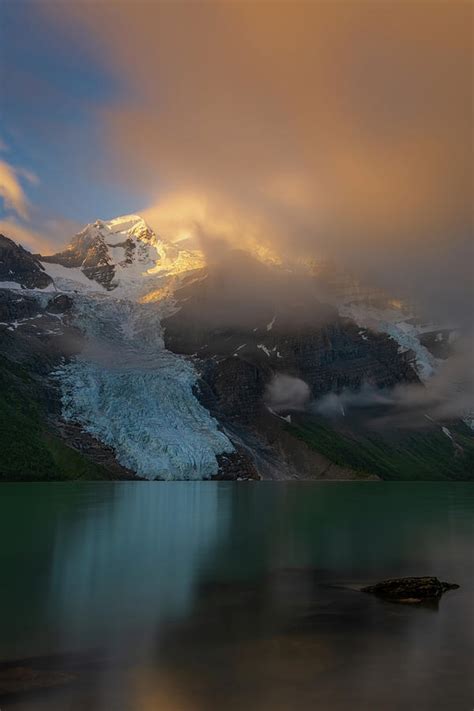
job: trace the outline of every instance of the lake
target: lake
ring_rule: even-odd
[[[241,711],[326,711],[471,710],[474,706],[474,485],[461,483],[303,482],[292,483],[254,482],[128,482],[124,483],[66,483],[2,484],[0,491],[0,708],[21,711]],[[356,587],[391,576],[434,575],[462,587],[444,595],[439,605],[407,605],[385,602],[359,591]]]

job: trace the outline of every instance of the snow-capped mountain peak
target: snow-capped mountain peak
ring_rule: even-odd
[[[106,221],[98,219],[93,223],[87,224],[76,236],[70,245],[78,241],[92,241],[99,239],[106,242],[110,242],[114,243],[128,239],[150,243],[156,242],[157,238],[155,234],[147,224],[144,219],[137,215],[126,215]]]
[[[51,256],[43,257],[47,271],[54,279],[61,278],[83,282],[83,276],[110,291],[123,287],[129,292],[134,291],[139,298],[150,286],[149,282],[151,277],[155,278],[179,274],[201,268],[204,264],[201,252],[181,249],[170,241],[158,237],[141,216],[135,215],[126,215],[106,221],[99,219],[85,226],[72,240],[64,250]],[[74,275],[75,270],[80,270],[80,275]]]

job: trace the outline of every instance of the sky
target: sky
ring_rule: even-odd
[[[240,246],[259,243],[285,254],[335,259],[394,288],[457,310],[466,303],[472,277],[472,125],[472,24],[474,7],[471,2],[435,0],[271,2],[262,1],[173,2],[94,0],[2,0],[1,21],[0,229],[34,250],[55,249],[86,222],[132,212],[143,214],[157,231],[171,237],[183,230],[199,229],[201,234]]]
[[[120,82],[112,73],[105,71],[93,57],[86,42],[72,41],[49,21],[49,11],[43,3],[6,0],[0,5],[0,186],[0,219],[7,223],[14,238],[18,235],[31,248],[64,242],[81,224],[103,214],[111,215],[136,208],[138,196],[128,187],[111,185],[104,174],[99,174],[98,165],[107,166],[100,157],[103,151],[105,127],[99,119],[99,108],[120,95]]]

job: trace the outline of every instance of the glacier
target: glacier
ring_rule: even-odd
[[[114,449],[119,462],[143,478],[152,479],[208,479],[218,472],[217,454],[234,451],[232,444],[209,413],[199,402],[192,391],[198,377],[191,361],[165,350],[159,314],[155,304],[141,304],[104,297],[83,295],[76,301],[76,322],[86,335],[86,346],[79,355],[56,371],[62,390],[63,418],[81,423],[84,430]]]
[[[111,292],[86,276],[80,268],[45,262],[44,267],[61,291],[74,293],[73,321],[86,338],[82,352],[56,370],[55,375],[61,386],[63,419],[79,423],[84,430],[113,449],[119,462],[142,478],[170,480],[208,479],[219,472],[216,455],[235,451],[232,444],[194,394],[198,376],[191,360],[166,350],[160,321],[174,309],[171,285],[177,286],[182,275],[189,275],[199,264],[200,256],[175,247],[158,239],[138,216],[127,216],[106,223],[99,221],[100,231],[108,236],[113,232],[137,241],[136,258],[130,263],[117,263],[116,288]],[[117,247],[107,244],[111,259],[117,257]],[[94,224],[86,228],[80,235],[92,230],[97,233],[99,228]],[[159,258],[152,262],[149,258],[152,248]],[[166,294],[163,298],[147,298],[155,293]]]
[[[230,440],[195,395],[198,376],[191,359],[174,354],[165,349],[161,321],[175,309],[174,292],[185,280],[206,279],[204,255],[198,250],[185,248],[186,241],[165,239],[157,236],[139,215],[128,215],[107,221],[99,220],[86,226],[64,251],[45,259],[43,266],[54,282],[52,288],[74,295],[74,321],[85,336],[85,346],[81,353],[58,369],[56,374],[61,386],[64,419],[79,423],[84,430],[113,449],[119,462],[143,478],[152,479],[208,479],[218,473],[217,455],[235,451]],[[351,319],[361,327],[385,333],[397,342],[399,350],[413,350],[415,367],[421,380],[427,384],[437,370],[438,362],[419,339],[424,327],[414,321],[413,314],[390,306],[374,307],[369,294],[356,293],[344,283],[336,292],[335,303],[340,315]],[[271,332],[276,320],[275,314],[265,329]],[[264,344],[258,344],[258,348],[270,356],[270,352]],[[242,343],[234,353],[244,348]]]
[[[376,308],[367,304],[349,302],[341,304],[338,309],[341,316],[349,318],[364,329],[368,328],[376,332],[385,333],[397,342],[401,352],[411,350],[414,355],[414,366],[421,381],[426,383],[435,374],[437,367],[437,360],[421,342],[420,337],[423,331],[422,327],[413,325],[414,315],[405,313],[399,309],[393,308]],[[363,332],[359,334],[364,338]],[[431,324],[428,330],[432,328]]]

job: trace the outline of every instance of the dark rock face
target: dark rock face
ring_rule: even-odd
[[[71,448],[101,467],[103,478],[118,479],[137,479],[134,473],[121,466],[117,461],[112,450],[83,431],[79,425],[63,422],[61,418],[61,393],[56,379],[51,377],[51,373],[62,362],[78,353],[83,345],[83,335],[72,323],[71,314],[74,300],[66,294],[57,294],[46,300],[43,295],[39,299],[27,292],[19,290],[0,289],[0,379],[2,386],[15,395],[19,407],[32,399],[41,413],[45,432],[58,436]],[[2,378],[2,374],[16,373],[17,365],[22,369],[23,377],[12,375]],[[27,437],[29,432],[21,432],[21,436]],[[0,478],[3,473],[0,461]]]
[[[44,377],[60,363],[62,359],[75,354],[81,347],[82,337],[78,329],[72,325],[68,311],[59,311],[67,304],[60,296],[54,295],[47,302],[43,297],[36,299],[31,293],[16,290],[0,289],[0,354],[30,370],[36,376]]]
[[[450,338],[451,331],[446,329],[442,329],[431,332],[423,333],[420,337],[420,341],[436,358],[445,359],[449,358],[453,352],[453,344]]]
[[[16,282],[29,289],[37,288],[42,289],[52,283],[52,279],[44,272],[44,268],[36,257],[22,247],[0,233],[0,282],[5,281]]]
[[[401,382],[419,382],[413,366],[413,353],[399,353],[398,344],[388,336],[360,328],[349,319],[341,318],[333,308],[315,304],[317,318],[292,323],[287,304],[270,304],[267,311],[246,315],[248,323],[238,322],[231,328],[215,323],[213,300],[219,302],[219,288],[223,286],[211,275],[186,285],[178,294],[179,311],[163,321],[166,347],[175,352],[192,356],[201,376],[198,396],[201,402],[222,425],[236,434],[251,455],[260,473],[265,472],[265,478],[358,478],[359,474],[333,463],[307,447],[287,430],[287,421],[270,413],[264,403],[265,389],[276,373],[291,375],[306,381],[314,398],[345,389],[358,390],[366,383],[378,388],[389,388]]]
[[[345,388],[358,390],[365,381],[379,388],[385,387],[389,388],[400,382],[417,382],[418,378],[411,364],[409,354],[399,354],[397,344],[387,336],[371,332],[364,333],[364,340],[359,333],[360,329],[351,321],[338,318],[313,332],[304,332],[282,338],[278,344],[279,360],[287,371],[299,374],[308,383],[315,397],[330,392],[339,392]]]
[[[33,297],[25,294],[19,291],[14,291],[6,289],[0,289],[0,322],[7,324],[17,320],[30,318],[40,312],[40,307],[37,300]]]
[[[246,480],[258,480],[260,477],[255,467],[252,463],[248,456],[241,452],[237,452],[220,454],[216,457],[219,467],[218,474],[211,478],[215,480],[225,481]]]
[[[61,252],[48,256],[41,256],[42,261],[50,263],[56,263],[69,268],[75,267],[76,268],[80,267],[84,274],[90,279],[96,281],[108,290],[112,290],[114,286],[112,282],[115,275],[115,267],[111,260],[107,246],[101,237],[97,236],[94,237],[86,233],[79,233],[67,248]]]
[[[207,279],[183,290],[182,309],[164,321],[166,347],[175,352],[199,357],[203,362],[214,361],[211,371],[213,381],[231,378],[232,384],[244,397],[244,407],[249,388],[247,368],[238,365],[239,361],[252,365],[261,375],[260,380],[269,380],[268,374],[279,372],[296,376],[308,383],[315,397],[331,392],[339,392],[346,388],[356,390],[366,382],[378,388],[389,388],[401,382],[419,382],[412,364],[414,355],[410,352],[400,353],[397,343],[386,335],[360,329],[353,321],[340,317],[328,307],[324,312],[326,317],[316,325],[290,324],[286,314],[280,318],[278,310],[269,313],[262,323],[238,328],[217,328],[209,324],[205,313],[207,302],[202,293]],[[208,381],[208,369],[204,368],[204,378]],[[260,381],[253,377],[256,387],[260,387]],[[214,374],[216,369],[222,371],[221,377]],[[238,364],[232,366],[228,363],[229,358]],[[239,387],[242,377],[246,388]]]
[[[199,332],[195,324],[192,330],[187,327],[187,319],[179,312],[164,322],[166,347],[175,352],[197,355],[203,363],[203,377],[220,400],[226,414],[233,412],[247,419],[255,414],[257,401],[261,401],[265,385],[276,372],[291,374],[307,382],[315,398],[329,392],[339,392],[346,388],[356,390],[366,382],[378,388],[389,388],[401,382],[418,382],[418,377],[413,367],[411,353],[399,353],[397,343],[383,334],[366,332],[363,339],[356,325],[350,321],[337,318],[321,327],[289,333],[276,329],[270,332],[220,333],[205,331]]]
[[[102,239],[98,236],[91,235],[86,232],[82,232],[75,236],[68,247],[62,251],[50,256],[42,256],[42,261],[60,264],[66,267],[71,268],[81,267],[85,262],[87,266],[97,266],[101,259],[107,259],[107,251]]]
[[[220,413],[228,422],[236,421],[246,423],[251,422],[263,408],[263,397],[266,384],[270,380],[272,373],[271,369],[265,366],[261,367],[238,358],[225,358],[217,361],[210,359],[203,364],[201,388],[198,394],[203,405],[212,412]]]
[[[141,478],[132,471],[121,465],[117,460],[114,452],[112,448],[98,440],[83,430],[79,424],[72,422],[66,422],[56,419],[55,426],[63,439],[68,445],[88,458],[101,466],[108,472],[110,480],[140,480]]]
[[[50,300],[48,304],[46,309],[49,313],[62,314],[71,311],[73,305],[73,301],[71,297],[66,294],[59,294]]]
[[[449,590],[458,589],[459,585],[441,581],[436,577],[429,576],[427,577],[410,577],[385,580],[375,585],[362,588],[362,592],[370,593],[382,598],[393,601],[417,603],[425,601],[435,600],[439,600],[444,592]]]

